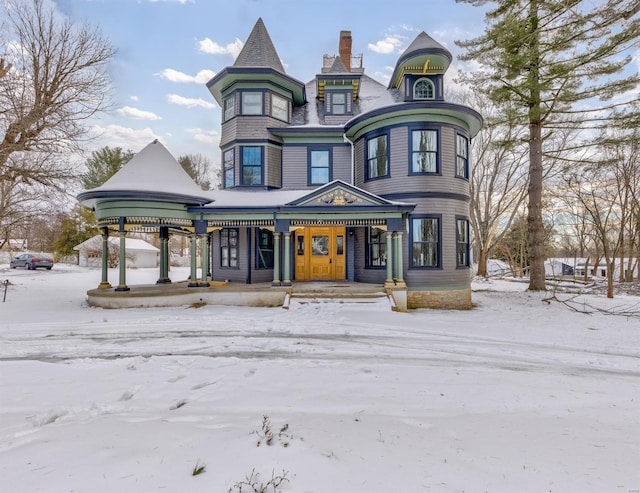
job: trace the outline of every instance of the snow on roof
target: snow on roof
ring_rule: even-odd
[[[154,140],[139,152],[117,172],[102,185],[91,190],[91,192],[110,191],[158,192],[202,198],[206,198],[210,195],[201,189],[191,178],[173,156],[158,140]]]
[[[313,191],[305,188],[304,190],[260,190],[256,191],[246,190],[217,190],[210,192],[214,200],[210,203],[205,205],[205,207],[267,207],[284,205],[305,195]]]
[[[387,87],[369,76],[362,74],[360,78],[359,98],[354,102],[353,108],[354,116],[358,116],[364,113],[397,103],[399,102],[397,90],[388,90]],[[333,127],[343,129],[344,125],[324,125],[320,116],[324,112],[317,106],[324,104],[317,99],[317,85],[316,78],[306,84],[307,104],[301,107],[294,108],[292,119],[292,124],[286,128],[307,127],[317,127],[328,128]]]
[[[159,252],[158,248],[141,239],[135,238],[127,238],[125,243],[127,251],[148,251]],[[88,248],[101,248],[102,242],[102,235],[97,235],[72,248],[77,251]],[[113,245],[119,245],[119,238],[112,236],[108,238],[109,243]]]

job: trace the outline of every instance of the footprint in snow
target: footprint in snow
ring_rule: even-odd
[[[170,410],[176,410],[182,407],[187,404],[187,400],[180,400],[175,404],[170,407]]]
[[[217,381],[211,381],[209,382],[203,382],[199,384],[194,385],[191,389],[192,390],[198,390],[208,386],[213,385],[217,383]]]

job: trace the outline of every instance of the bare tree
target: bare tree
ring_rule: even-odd
[[[471,170],[470,189],[471,198],[470,216],[478,268],[477,275],[487,276],[487,262],[493,249],[509,229],[526,197],[528,156],[526,147],[522,144],[523,130],[509,118],[508,112],[500,112],[498,108],[478,92],[471,90],[469,103],[480,110],[485,117],[485,125],[478,135],[472,140],[472,150],[473,162]]]
[[[456,0],[478,6],[492,5],[485,13],[485,32],[475,39],[455,42],[467,51],[460,59],[477,61],[481,66],[468,77],[481,81],[488,97],[497,102],[509,102],[519,107],[523,125],[527,125],[529,150],[528,230],[531,258],[529,290],[545,290],[543,201],[544,157],[545,142],[555,129],[588,129],[638,125],[640,120],[637,108],[629,103],[638,101],[637,86],[640,79],[636,71],[625,72],[625,67],[632,62],[631,52],[637,48],[640,37],[640,19],[637,0],[603,0],[599,2],[586,2],[579,0]]]
[[[607,297],[614,298],[613,285],[616,260],[623,248],[624,240],[624,232],[630,219],[629,210],[629,198],[627,192],[621,187],[619,170],[616,165],[596,164],[586,166],[566,172],[564,176],[565,193],[569,199],[579,204],[587,213],[586,217],[591,227],[607,268]]]
[[[210,190],[213,188],[212,177],[212,165],[209,159],[203,155],[198,153],[196,154],[191,154],[183,155],[178,158],[178,161],[183,168],[196,183],[204,190]]]
[[[2,6],[6,19],[6,42],[0,57],[13,66],[0,80],[0,181],[23,179],[27,183],[37,182],[54,187],[60,179],[70,178],[74,174],[65,161],[56,161],[57,167],[45,167],[21,166],[27,163],[42,163],[44,159],[14,159],[19,154],[39,155],[48,158],[63,152],[75,151],[88,130],[87,120],[108,105],[110,84],[106,68],[115,51],[96,28],[86,25],[78,26],[71,21],[60,17],[52,6],[45,5],[44,0],[6,0]]]

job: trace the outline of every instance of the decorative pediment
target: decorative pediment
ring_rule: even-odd
[[[291,203],[286,204],[292,206],[304,206],[327,207],[372,206],[389,205],[392,203],[387,200],[342,181],[336,180],[315,190]]]

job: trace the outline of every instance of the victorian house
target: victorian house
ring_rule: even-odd
[[[157,231],[161,239],[159,282],[168,282],[166,241],[171,234],[189,234],[194,246],[201,241],[203,279],[195,286],[212,279],[248,284],[269,283],[277,288],[305,281],[346,281],[378,284],[405,292],[407,307],[470,308],[469,197],[470,141],[482,127],[482,117],[473,109],[444,100],[444,75],[452,60],[450,52],[423,31],[397,60],[390,82],[386,86],[366,75],[361,56],[353,56],[351,32],[340,32],[338,56],[325,55],[313,80],[305,83],[287,74],[262,20],[258,19],[234,65],[221,69],[206,85],[222,111],[221,139],[222,189],[204,192],[189,180],[169,152],[158,142],[151,143],[101,187],[80,193],[79,200],[95,210],[106,235],[116,233],[124,240],[127,230]]]

